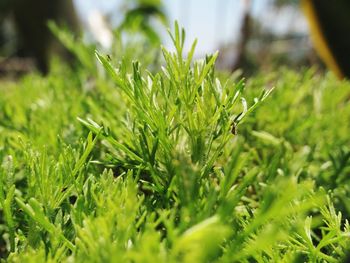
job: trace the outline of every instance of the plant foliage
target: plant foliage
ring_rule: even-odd
[[[320,77],[311,70],[304,73],[298,73],[282,70],[269,76],[257,76],[245,82],[215,72],[216,53],[194,62],[195,42],[188,54],[184,55],[185,32],[175,23],[174,33],[170,33],[175,49],[173,53],[162,47],[163,66],[151,71],[142,61],[117,60],[96,52],[96,56],[104,71],[95,64],[89,64],[89,48],[82,45],[70,46],[74,53],[81,46],[79,71],[69,71],[62,65],[56,64],[51,74],[44,78],[34,74],[25,77],[18,83],[4,83],[0,100],[0,208],[0,255],[8,262],[274,262],[339,262],[345,257],[349,247],[349,191],[347,175],[349,171],[348,127],[345,122],[350,119],[349,96],[349,83],[337,81],[330,75]],[[67,33],[57,31],[68,44],[72,43]],[[276,89],[266,88],[270,82],[276,83]]]

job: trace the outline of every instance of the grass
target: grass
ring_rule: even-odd
[[[28,75],[17,83],[5,82],[0,99],[0,233],[1,258],[9,262],[276,262],[341,262],[349,249],[350,228],[347,220],[350,216],[349,187],[350,156],[348,126],[350,115],[350,83],[336,80],[331,74],[320,75],[311,70],[297,73],[282,69],[269,75],[259,76],[243,81],[215,70],[216,53],[198,61],[192,61],[196,42],[187,56],[182,55],[185,33],[176,25],[173,35],[174,53],[162,48],[163,59],[162,66],[147,54],[144,60],[140,51],[133,53],[134,47],[122,47],[126,57],[96,53],[99,64],[95,63],[90,47],[80,44],[72,45],[72,41],[65,32],[57,31],[61,40],[79,56],[80,66],[73,71],[56,62],[50,75],[44,78],[35,74]],[[132,54],[138,54],[140,62],[131,62]],[[274,91],[270,88],[272,82],[276,87]]]

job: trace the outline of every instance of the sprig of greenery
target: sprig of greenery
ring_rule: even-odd
[[[310,70],[301,74],[283,70],[270,76],[257,76],[246,81],[238,81],[215,71],[217,53],[193,62],[196,40],[186,55],[184,50],[185,32],[176,23],[171,38],[174,42],[175,53],[162,48],[164,67],[148,69],[148,54],[133,63],[128,58],[118,59],[124,54],[108,57],[97,52],[96,56],[106,72],[99,69],[90,53],[91,46],[81,50],[80,67],[75,71],[69,71],[62,65],[54,65],[52,73],[44,78],[34,74],[26,77],[17,84],[8,83],[0,99],[0,210],[0,254],[10,262],[155,262],[340,262],[349,249],[349,209],[346,204],[349,194],[346,174],[349,169],[347,142],[349,138],[347,128],[342,123],[350,115],[348,83],[335,80],[331,75],[320,77]],[[262,87],[274,81],[277,87],[271,95],[271,89],[262,92]],[[66,33],[60,36],[72,45],[73,41]],[[71,46],[76,53],[83,43]],[[134,45],[126,54],[133,53]]]

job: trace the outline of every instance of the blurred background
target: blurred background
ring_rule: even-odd
[[[315,52],[309,39],[308,25],[300,9],[299,0],[204,0],[200,1],[190,0],[131,0],[127,1],[119,0],[31,0],[0,0],[0,74],[20,74],[37,68],[45,75],[49,70],[50,58],[55,55],[70,63],[73,59],[72,50],[64,40],[65,36],[59,33],[62,28],[70,32],[74,39],[101,51],[118,57],[118,52],[121,53],[121,45],[128,46],[130,42],[146,48],[143,52],[152,46],[159,49],[160,43],[172,50],[171,40],[165,28],[172,28],[174,20],[178,20],[179,24],[185,28],[187,39],[185,47],[189,49],[194,39],[198,39],[196,57],[202,57],[219,49],[220,53],[217,65],[219,69],[232,72],[240,68],[247,76],[260,71],[268,71],[281,66],[297,68],[315,65],[320,69],[323,67]],[[50,31],[47,26],[49,20],[54,21]],[[137,56],[137,52],[130,52]]]

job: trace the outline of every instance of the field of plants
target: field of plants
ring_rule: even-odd
[[[215,71],[216,53],[194,61],[196,42],[186,56],[183,50],[186,33],[176,25],[171,35],[175,51],[138,44],[134,46],[120,43],[114,54],[94,53],[93,48],[72,39],[63,31],[52,28],[65,44],[78,58],[80,65],[73,69],[54,61],[51,72],[47,77],[33,73],[22,78],[19,82],[1,80],[0,93],[0,255],[7,262],[276,262],[345,262],[350,246],[350,227],[347,220],[350,216],[350,132],[350,82],[337,80],[332,74],[319,74],[314,68],[296,72],[284,69],[242,80],[238,72],[232,75]]]

